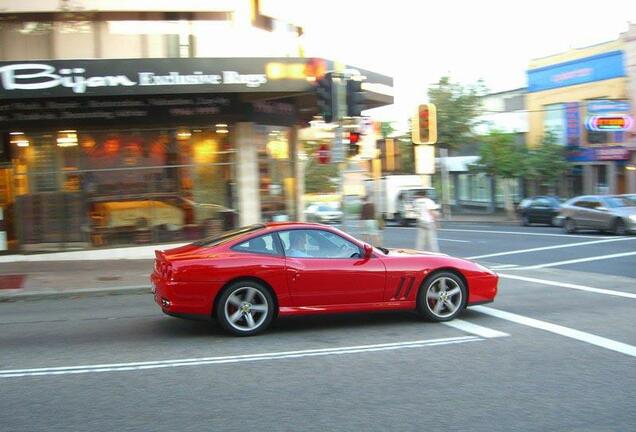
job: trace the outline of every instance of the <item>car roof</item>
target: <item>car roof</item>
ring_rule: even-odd
[[[292,221],[290,222],[270,222],[263,224],[265,228],[279,230],[277,229],[310,228],[330,228],[326,225],[317,223],[297,222]]]

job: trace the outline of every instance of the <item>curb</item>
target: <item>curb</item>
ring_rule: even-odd
[[[441,222],[446,223],[457,223],[480,224],[504,225],[515,226],[520,225],[520,221],[516,220],[472,220],[442,219]]]
[[[20,289],[16,290],[8,290],[5,292],[0,292],[0,302],[7,302],[21,300],[32,300],[55,299],[82,296],[92,297],[110,295],[148,294],[151,294],[151,288],[148,284],[141,286],[106,287],[102,288],[89,288],[69,290],[60,291],[54,290],[43,290],[45,289],[24,291]]]

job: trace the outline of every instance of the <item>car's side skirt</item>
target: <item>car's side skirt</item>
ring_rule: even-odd
[[[323,305],[309,306],[288,306],[280,307],[279,316],[304,315],[309,315],[327,313],[348,313],[374,311],[399,310],[415,310],[416,306],[416,301],[393,301],[391,302],[378,302],[370,303],[348,304]]]

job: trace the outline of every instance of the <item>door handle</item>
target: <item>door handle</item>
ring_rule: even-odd
[[[292,281],[294,281],[300,276],[300,272],[297,270],[293,269],[289,269],[289,270],[291,273],[291,277]]]

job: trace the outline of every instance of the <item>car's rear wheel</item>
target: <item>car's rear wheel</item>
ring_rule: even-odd
[[[457,316],[465,307],[467,299],[467,290],[464,282],[457,274],[449,272],[440,272],[433,274],[426,279],[422,285],[418,294],[418,300],[417,304],[418,312],[429,320],[438,322],[451,320]]]
[[[574,220],[570,218],[566,218],[568,219],[565,219],[563,227],[564,227],[564,231],[569,234],[575,233],[577,229],[576,224]]]
[[[622,236],[626,235],[626,227],[625,222],[621,219],[616,219],[613,225],[613,231],[615,235]]]
[[[268,327],[272,320],[274,315],[274,301],[269,291],[259,283],[252,281],[237,281],[226,288],[218,299],[216,311],[217,318],[222,327],[234,335],[243,336],[249,336],[262,332]]]

